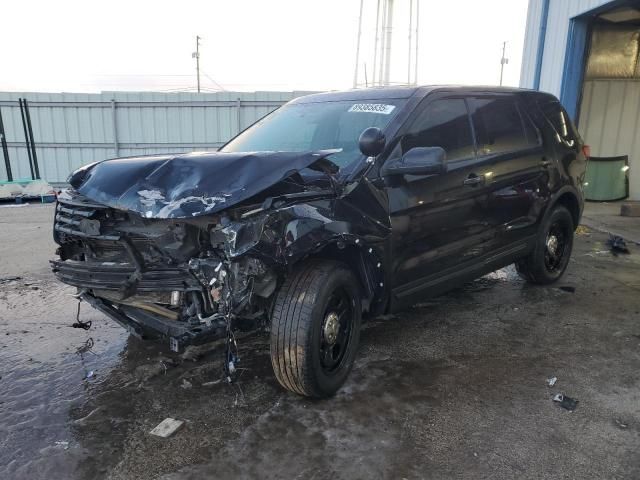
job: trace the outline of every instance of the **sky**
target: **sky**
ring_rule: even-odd
[[[360,0],[154,0],[2,0],[0,8],[0,91],[91,92],[122,90],[186,91],[196,86],[195,61],[192,57],[197,34],[201,36],[201,83],[204,91],[243,91],[266,90],[280,91],[345,89],[353,86]],[[498,84],[503,40],[507,43],[504,85],[518,86],[528,0],[415,0],[420,3],[417,82],[421,84]],[[409,0],[395,0],[396,5],[392,30],[391,83],[406,83],[408,79]],[[364,6],[358,84],[364,84],[365,63],[369,83],[373,72],[376,0],[364,0]],[[413,33],[412,68],[415,60],[415,37]]]

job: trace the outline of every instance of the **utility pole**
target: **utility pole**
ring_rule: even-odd
[[[196,58],[197,80],[197,91],[199,94],[201,90],[200,85],[200,64],[199,60],[200,58],[199,49],[201,37],[200,36],[196,36],[196,51],[192,53],[192,58]]]
[[[392,39],[394,0],[387,0],[387,11],[385,24],[386,26],[386,36],[384,45],[385,51],[384,59],[385,63],[384,68],[384,85],[390,85],[391,51],[392,53]]]
[[[359,17],[358,28],[357,42],[356,53],[355,70],[354,75],[353,88],[357,88],[358,76],[358,71],[360,50],[361,34],[362,28],[362,24],[363,6],[364,0],[361,0],[360,3]]]
[[[380,29],[380,53],[379,60],[378,85],[383,86],[384,70],[384,66],[385,62],[384,59],[385,49],[386,33],[385,35],[387,22],[386,18],[387,12],[387,4],[389,0],[383,0],[382,5],[382,13]]]
[[[419,46],[419,26],[420,14],[419,10],[420,0],[416,0],[415,11],[416,11],[415,34],[415,57],[414,80],[414,85],[418,85],[418,76],[419,54],[418,50]]]
[[[377,5],[375,27],[375,40],[374,47],[373,68],[372,81],[372,85],[375,86],[376,80],[377,59],[378,53],[379,32],[380,30],[379,24],[380,16],[380,6],[381,0],[377,0]]]
[[[500,81],[499,85],[502,86],[503,82],[503,77],[504,65],[509,63],[508,62],[508,58],[505,57],[506,43],[504,40],[503,45],[501,61],[500,77]]]
[[[407,63],[408,69],[407,85],[412,85],[411,74],[412,47],[412,32],[413,10],[413,0],[409,0],[409,22],[408,45],[408,59]]]

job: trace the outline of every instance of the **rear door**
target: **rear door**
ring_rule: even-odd
[[[525,249],[527,245],[521,245],[535,234],[537,221],[549,195],[548,178],[548,168],[551,164],[550,159],[545,157],[539,133],[515,94],[487,94],[477,95],[470,99],[470,105],[478,152],[478,169],[483,176],[487,192],[487,220],[490,228],[495,234],[491,242],[485,246],[488,254],[492,252],[503,253],[505,249]]]
[[[400,156],[415,147],[441,146],[446,152],[447,172],[439,175],[419,176],[408,175],[386,179],[393,233],[392,260],[395,280],[394,293],[402,301],[436,283],[441,283],[449,277],[453,278],[457,272],[457,266],[474,261],[481,255],[491,234],[488,230],[487,191],[477,164],[475,146],[469,113],[465,97],[439,96],[429,96],[417,109],[416,113],[399,135],[400,139],[389,159]]]

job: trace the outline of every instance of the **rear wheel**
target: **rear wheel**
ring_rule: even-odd
[[[529,282],[537,284],[550,284],[559,279],[565,271],[570,259],[573,243],[574,230],[573,219],[569,211],[563,206],[557,205],[544,222],[539,232],[534,249],[529,256],[516,263],[516,269],[523,278]]]
[[[271,333],[271,360],[276,377],[282,386],[301,395],[319,398],[332,396],[345,381],[353,365],[359,340],[361,314],[358,281],[350,270],[338,262],[314,260],[305,263],[288,277],[277,294],[272,320]]]

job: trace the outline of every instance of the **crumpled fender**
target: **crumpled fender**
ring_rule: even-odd
[[[389,237],[390,228],[378,221],[365,215],[344,199],[327,199],[304,203],[299,203],[261,213],[251,218],[231,223],[222,229],[225,236],[225,247],[230,258],[236,258],[249,252],[252,254],[282,265],[290,265],[330,244],[339,242],[343,245],[355,245],[378,250],[382,257],[385,243]]]

